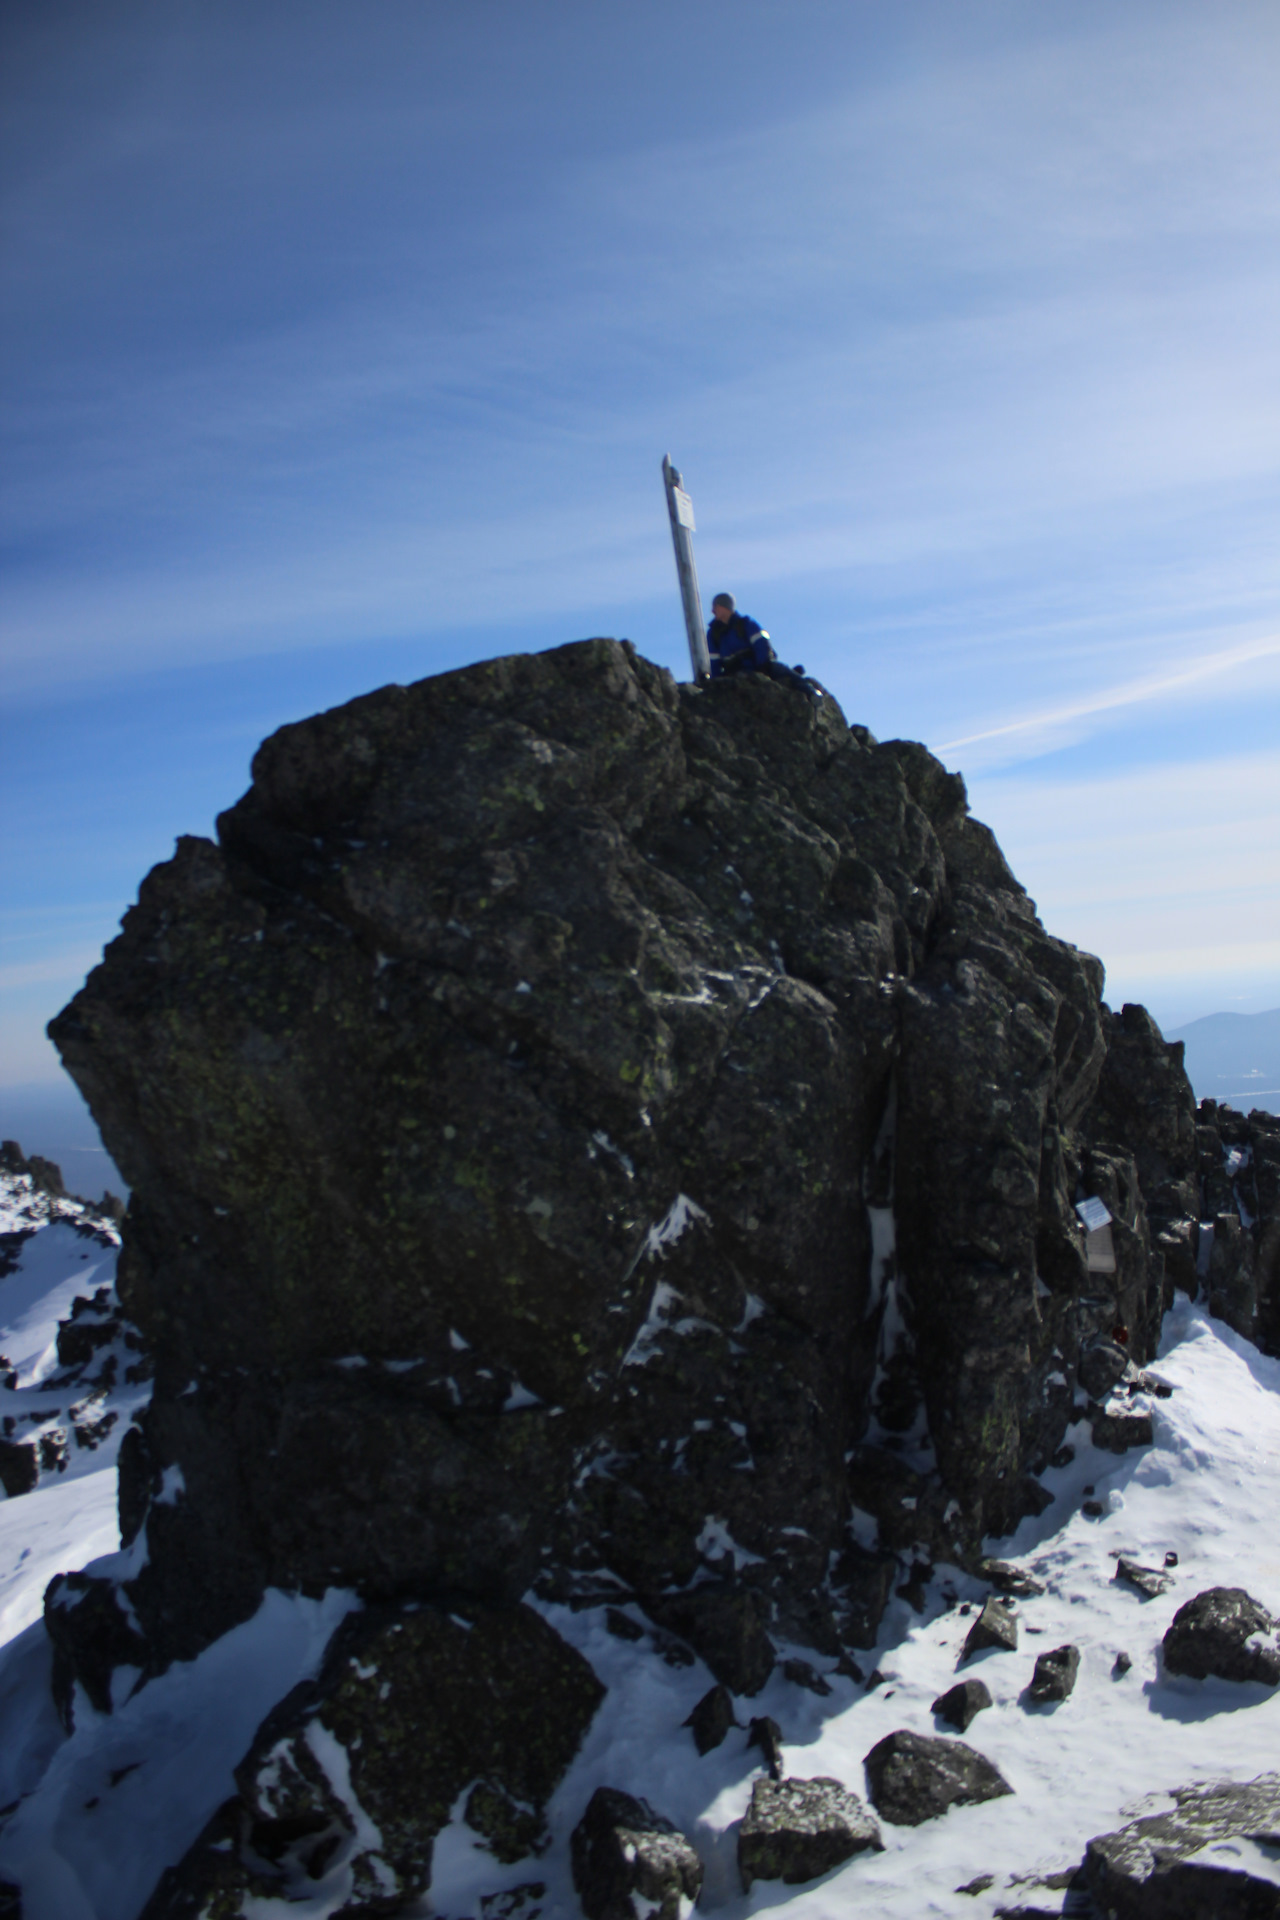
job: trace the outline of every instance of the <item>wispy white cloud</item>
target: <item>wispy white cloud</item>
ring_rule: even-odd
[[[1070,723],[1127,707],[1164,699],[1263,660],[1280,658],[1280,636],[1275,634],[1220,648],[1215,652],[1180,661],[1164,670],[1071,699],[1058,706],[942,743],[936,750],[940,754],[954,754],[967,747],[1017,736],[1034,736],[1039,743],[1059,735]],[[1029,742],[1022,743],[1024,753]]]

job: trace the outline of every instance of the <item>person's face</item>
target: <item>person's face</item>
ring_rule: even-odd
[[[733,609],[722,603],[715,603],[713,607],[713,616],[716,621],[727,624],[732,617]]]

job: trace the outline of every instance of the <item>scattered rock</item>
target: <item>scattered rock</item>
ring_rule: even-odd
[[[696,1664],[697,1656],[689,1646],[675,1635],[656,1629],[652,1636],[654,1648],[666,1664],[675,1668],[686,1668]]]
[[[1112,1669],[1112,1678],[1121,1678],[1132,1669],[1133,1662],[1127,1651],[1121,1650],[1116,1655]]]
[[[1103,1503],[1095,1498],[1088,1498],[1083,1501],[1081,1510],[1083,1515],[1090,1518],[1099,1518],[1104,1516],[1105,1510]]]
[[[658,1622],[687,1641],[704,1661],[713,1675],[736,1695],[749,1697],[761,1691],[775,1665],[775,1650],[765,1626],[768,1610],[764,1596],[754,1589],[708,1583],[684,1593],[664,1597],[649,1604],[647,1609]]]
[[[1118,1555],[1114,1577],[1115,1583],[1127,1583],[1148,1598],[1158,1597],[1169,1589],[1173,1583],[1166,1571],[1143,1566],[1122,1555]]]
[[[1105,1338],[1096,1340],[1082,1350],[1077,1372],[1080,1383],[1092,1401],[1103,1402],[1109,1394],[1133,1369],[1129,1354],[1115,1342]]]
[[[44,1622],[53,1650],[52,1691],[59,1715],[68,1731],[72,1731],[75,1681],[79,1681],[96,1712],[107,1715],[113,1711],[113,1675],[117,1668],[133,1668],[135,1681],[146,1673],[151,1652],[129,1616],[120,1586],[107,1579],[78,1572],[55,1575],[44,1595]]]
[[[896,1589],[897,1596],[906,1600],[914,1612],[921,1614],[925,1611],[927,1604],[927,1588],[920,1580],[911,1577]]]
[[[982,1559],[979,1568],[980,1577],[986,1580],[1001,1594],[1007,1597],[1030,1598],[1043,1595],[1046,1590],[1044,1584],[1022,1569],[999,1559]]]
[[[957,1893],[974,1897],[983,1892],[987,1891],[995,1885],[996,1876],[992,1874],[983,1874],[955,1889]]]
[[[919,1735],[900,1729],[882,1739],[864,1758],[870,1797],[878,1812],[895,1824],[913,1826],[946,1813],[952,1806],[976,1804],[1014,1792],[993,1763],[963,1742]]]
[[[985,1683],[979,1679],[970,1678],[953,1686],[933,1702],[931,1711],[960,1732],[965,1732],[978,1713],[992,1706],[992,1697]]]
[[[546,1887],[544,1882],[527,1882],[490,1895],[482,1895],[479,1903],[481,1920],[542,1920],[545,1910],[543,1905],[546,1895]]]
[[[1138,1447],[1152,1445],[1154,1436],[1152,1415],[1146,1410],[1111,1404],[1105,1407],[1091,1405],[1089,1414],[1093,1441],[1096,1446],[1117,1454]]]
[[[738,1833],[738,1861],[744,1892],[749,1892],[755,1880],[776,1880],[793,1885],[812,1880],[866,1850],[883,1851],[879,1828],[859,1799],[834,1778],[820,1778],[754,1781],[751,1802]]]
[[[988,1599],[967,1634],[961,1656],[962,1662],[989,1648],[1008,1651],[1016,1650],[1018,1643],[1018,1626],[1015,1618],[1005,1605],[995,1599]]]
[[[30,1443],[17,1443],[7,1440],[0,1440],[0,1482],[7,1497],[16,1498],[33,1490],[38,1483],[39,1471],[35,1446]]]
[[[803,1687],[819,1696],[829,1696],[832,1690],[827,1680],[809,1663],[800,1658],[792,1657],[782,1662],[782,1673],[789,1682]]]
[[[1065,1700],[1073,1690],[1079,1669],[1080,1657],[1078,1648],[1069,1644],[1038,1655],[1028,1691],[1030,1701],[1038,1705]]]
[[[606,1609],[605,1622],[608,1631],[616,1637],[632,1642],[639,1641],[645,1637],[645,1627],[619,1608],[611,1606]]]
[[[1240,1683],[1257,1682],[1272,1686],[1280,1685],[1280,1649],[1271,1615],[1243,1589],[1218,1587],[1204,1591],[1178,1609],[1163,1641],[1165,1671],[1202,1679],[1212,1676]]]
[[[570,1839],[573,1881],[588,1920],[683,1920],[700,1893],[704,1870],[697,1853],[679,1830],[643,1800],[610,1787],[597,1788]]]
[[[783,1777],[781,1728],[775,1719],[769,1715],[751,1719],[747,1744],[748,1749],[759,1748],[770,1776],[775,1782]]]
[[[93,1300],[80,1295],[73,1300],[69,1318],[59,1321],[56,1342],[59,1365],[64,1368],[86,1366],[98,1350],[113,1343],[124,1331],[122,1316],[107,1287],[102,1287]]]
[[[843,1641],[859,1649],[870,1649],[876,1644],[880,1625],[892,1591],[897,1569],[897,1558],[893,1552],[865,1550],[855,1542],[848,1542],[838,1557],[831,1581],[840,1635]]]
[[[1073,1463],[1075,1459],[1075,1449],[1071,1444],[1067,1443],[1057,1449],[1050,1458],[1049,1464],[1051,1468],[1060,1469]]]
[[[726,1687],[719,1683],[703,1695],[684,1724],[692,1729],[698,1752],[704,1755],[721,1745],[729,1730],[737,1725],[732,1697]]]
[[[1122,1920],[1255,1920],[1273,1920],[1280,1915],[1280,1885],[1276,1877],[1275,1850],[1280,1844],[1280,1773],[1271,1772],[1245,1784],[1188,1787],[1174,1792],[1175,1810],[1140,1819],[1116,1832],[1089,1840],[1083,1873],[1099,1911]]]

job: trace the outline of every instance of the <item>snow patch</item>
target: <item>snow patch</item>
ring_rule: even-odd
[[[159,1506],[176,1505],[180,1496],[186,1493],[185,1478],[180,1464],[174,1463],[164,1469],[160,1491],[154,1497],[153,1504]]]
[[[696,1223],[710,1225],[710,1216],[695,1202],[682,1192],[676,1198],[661,1222],[649,1228],[641,1252],[643,1257],[663,1257],[667,1248],[678,1242],[685,1232]]]

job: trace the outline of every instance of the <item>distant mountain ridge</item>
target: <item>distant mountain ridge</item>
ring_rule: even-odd
[[[1166,1040],[1185,1042],[1185,1069],[1198,1099],[1209,1098],[1275,1110],[1280,1102],[1280,1007],[1255,1014],[1219,1013],[1203,1017],[1166,1033]]]

